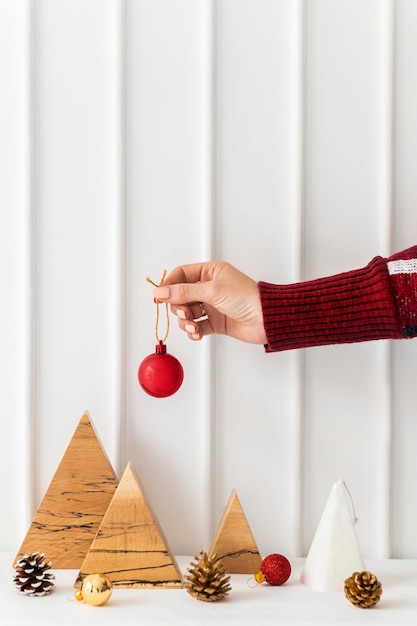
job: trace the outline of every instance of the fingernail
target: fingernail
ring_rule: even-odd
[[[185,311],[181,310],[183,309],[178,309],[177,312],[177,316],[182,319],[186,319],[186,316]]]
[[[195,328],[194,326],[190,324],[186,324],[185,326],[185,330],[189,333],[195,333]]]
[[[168,287],[157,287],[153,289],[153,296],[158,300],[164,300],[169,299],[170,295],[170,288]]]

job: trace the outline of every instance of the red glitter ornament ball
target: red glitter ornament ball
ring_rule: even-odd
[[[180,387],[183,381],[184,373],[181,363],[173,355],[166,353],[166,345],[161,341],[156,346],[155,353],[147,356],[141,363],[138,370],[138,379],[139,383],[145,392],[152,396],[159,398],[167,397],[175,393]]]
[[[258,583],[266,582],[272,585],[277,586],[281,585],[289,579],[291,572],[291,566],[289,560],[284,556],[280,554],[271,554],[263,559],[261,566],[261,570],[255,574],[255,578]]]

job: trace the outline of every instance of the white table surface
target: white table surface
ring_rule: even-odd
[[[73,599],[73,584],[78,570],[52,570],[56,576],[54,592],[47,596],[34,598],[25,596],[14,589],[12,580],[14,572],[12,565],[14,554],[9,552],[0,552],[0,626],[58,625],[85,626],[121,625],[150,626],[178,625],[185,626],[243,626],[247,624],[258,626],[278,625],[305,626],[313,624],[340,626],[355,624],[399,626],[397,625],[417,625],[417,560],[366,560],[366,566],[382,581],[383,595],[379,604],[369,609],[360,609],[350,604],[342,592],[319,592],[303,585],[299,581],[303,560],[299,559],[292,560],[292,574],[286,585],[275,587],[265,584],[251,588],[248,584],[249,575],[231,575],[232,590],[224,600],[211,603],[196,600],[183,589],[115,589],[108,603],[100,607],[95,607]],[[194,557],[177,557],[180,569],[184,574]]]

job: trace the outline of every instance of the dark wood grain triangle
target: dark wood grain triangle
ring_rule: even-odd
[[[131,463],[129,463],[88,552],[75,582],[75,587],[80,587],[86,575],[98,572],[105,575],[111,580],[114,587],[170,588],[175,587],[182,587],[182,576],[157,520],[150,508]]]
[[[210,556],[216,555],[221,559],[225,566],[228,573],[254,574],[259,571],[262,560],[258,548],[235,490],[233,490],[226,507],[210,551]]]
[[[87,411],[82,416],[71,440],[34,517],[15,559],[29,552],[44,552],[47,559],[51,561],[54,569],[79,568],[82,563],[117,487],[117,479],[112,467],[99,441]]]

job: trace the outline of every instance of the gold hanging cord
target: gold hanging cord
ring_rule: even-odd
[[[169,328],[170,322],[169,318],[168,303],[165,303],[166,317],[166,331],[164,336],[161,340],[159,337],[159,320],[160,316],[159,311],[159,306],[161,303],[156,299],[154,299],[156,306],[156,314],[155,335],[158,343],[163,344],[166,340],[169,333]],[[150,277],[146,277],[146,281],[153,285],[155,287],[160,287],[164,280],[167,273],[167,269],[164,269],[162,275],[161,279],[159,284],[157,284],[153,281],[152,281]]]

